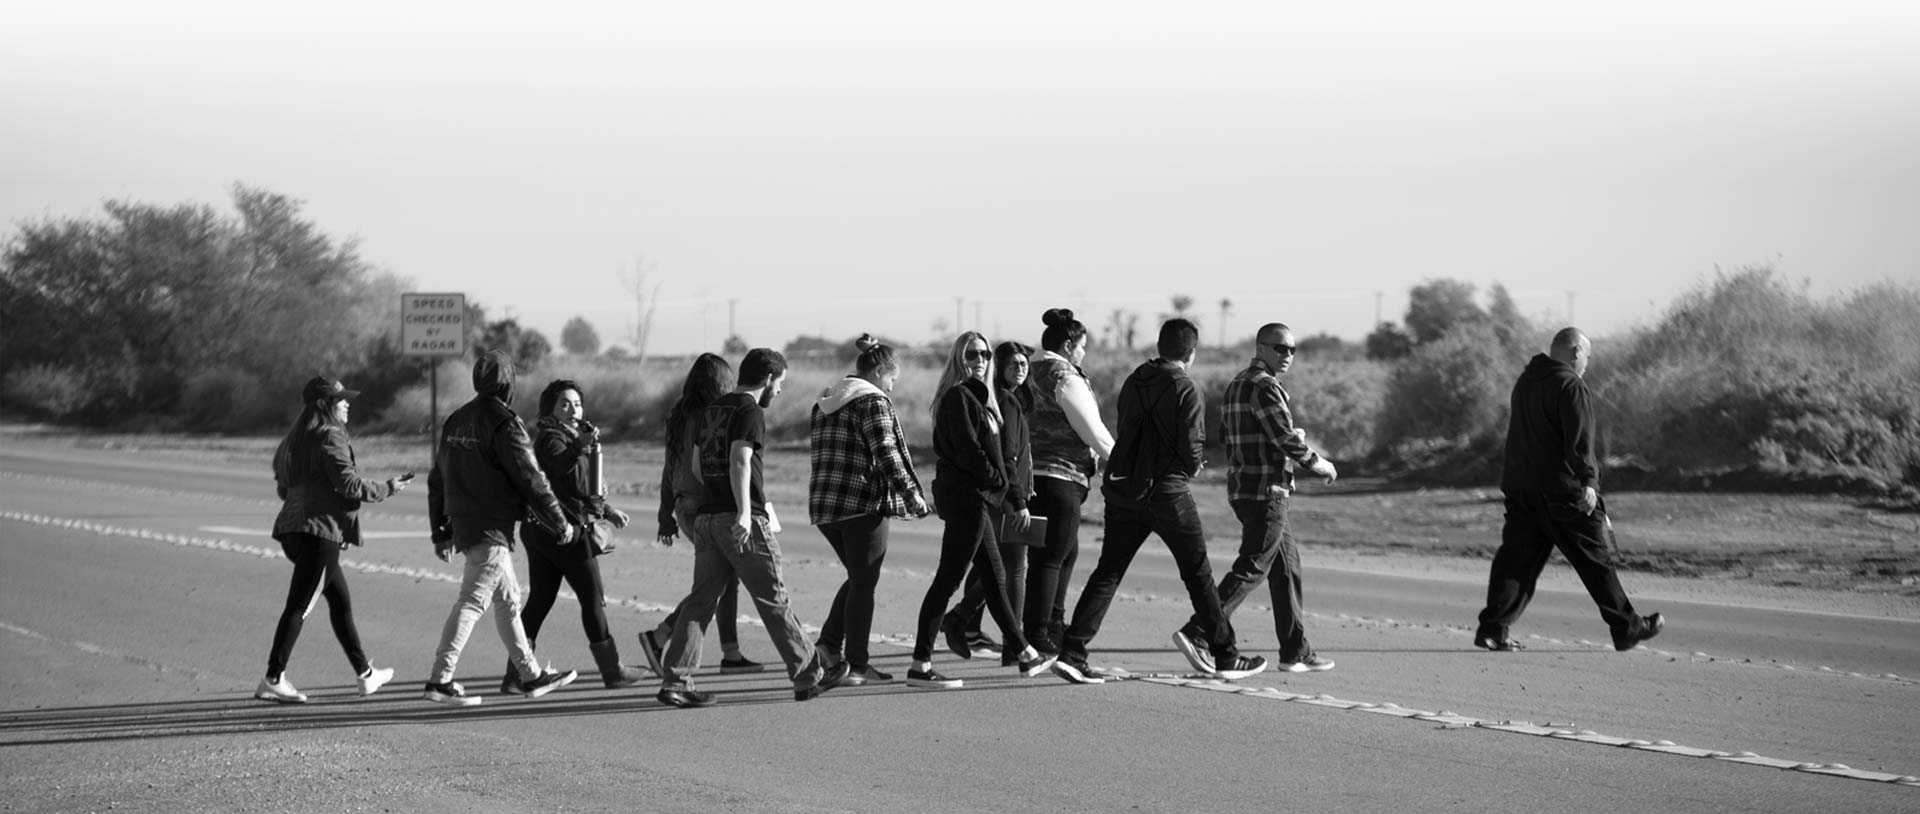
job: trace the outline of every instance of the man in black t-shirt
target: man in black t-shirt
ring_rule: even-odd
[[[703,707],[715,703],[712,694],[695,690],[689,677],[698,669],[706,627],[724,590],[737,579],[751,596],[793,682],[796,701],[807,701],[837,684],[849,672],[845,662],[826,667],[789,606],[780,552],[764,490],[761,452],[766,437],[764,408],[782,391],[787,361],[776,351],[756,347],[741,362],[736,390],[719,398],[689,422],[688,433],[695,448],[693,465],[705,484],[705,495],[687,532],[696,550],[692,590],[679,607],[680,613],[663,656],[664,676],[658,700],[676,707]]]

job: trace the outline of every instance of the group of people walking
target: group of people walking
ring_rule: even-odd
[[[708,623],[721,615],[722,673],[764,670],[741,653],[733,620],[742,587],[765,625],[800,702],[838,686],[892,682],[873,662],[869,642],[890,522],[938,515],[944,525],[938,563],[918,611],[907,686],[952,689],[964,683],[935,669],[936,642],[962,659],[993,650],[1023,677],[1050,671],[1072,683],[1102,683],[1106,676],[1088,663],[1089,648],[1136,554],[1150,534],[1168,546],[1188,594],[1193,615],[1170,636],[1176,649],[1203,675],[1235,681],[1268,669],[1266,658],[1242,654],[1231,616],[1264,581],[1272,603],[1281,671],[1314,673],[1335,667],[1307,643],[1299,556],[1287,514],[1298,471],[1332,484],[1339,472],[1294,423],[1290,395],[1280,381],[1299,352],[1292,330],[1279,322],[1260,327],[1249,364],[1228,384],[1222,408],[1229,504],[1242,527],[1231,571],[1215,582],[1191,482],[1203,466],[1205,404],[1188,372],[1199,343],[1198,327],[1179,317],[1162,323],[1154,357],[1130,373],[1119,392],[1117,434],[1106,429],[1082,363],[1088,332],[1067,308],[1047,310],[1039,350],[966,331],[953,342],[932,403],[934,480],[924,489],[891,398],[902,365],[895,349],[863,335],[852,373],[817,394],[810,413],[807,514],[847,571],[816,638],[810,641],[788,598],[779,543],[780,523],[764,487],[765,409],[783,392],[788,362],[770,348],[749,350],[737,370],[713,353],[696,358],[668,418],[658,517],[660,541],[693,540],[693,585],[666,620],[637,636],[664,705],[704,708],[716,699],[693,684]],[[578,383],[557,379],[542,392],[533,436],[512,409],[515,371],[505,353],[489,352],[472,367],[476,397],[447,417],[428,479],[431,536],[440,559],[463,555],[463,576],[421,697],[459,707],[481,702],[453,679],[461,651],[477,619],[490,609],[509,656],[501,693],[536,698],[574,681],[578,673],[542,667],[533,647],[563,581],[579,596],[583,629],[606,687],[633,686],[645,674],[623,664],[605,615],[598,556],[610,547],[603,526],[624,527],[631,518],[607,504],[599,472],[599,441]],[[1607,549],[1584,372],[1592,344],[1570,327],[1531,363],[1514,390],[1506,459],[1507,522],[1474,642],[1491,651],[1522,649],[1510,634],[1553,547],[1563,551],[1587,586],[1622,651],[1660,632],[1662,615],[1638,616],[1622,592]],[[363,695],[392,680],[393,669],[373,667],[361,649],[339,555],[360,540],[356,509],[408,488],[412,473],[378,483],[359,478],[345,428],[352,389],[318,377],[303,392],[304,411],[275,453],[274,472],[284,504],[273,530],[295,569],[257,698],[286,704],[306,701],[284,673],[302,622],[322,596]],[[1094,567],[1070,615],[1065,601],[1078,553],[1080,508],[1096,484],[1105,500],[1105,535]],[[528,551],[530,591],[523,602],[511,555],[515,528]],[[999,642],[980,629],[988,617],[1000,630]]]

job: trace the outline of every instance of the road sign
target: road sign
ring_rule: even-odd
[[[403,356],[463,357],[467,350],[467,313],[465,295],[458,293],[403,293],[401,308],[401,343]]]

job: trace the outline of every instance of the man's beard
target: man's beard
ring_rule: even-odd
[[[763,391],[758,400],[758,406],[763,409],[769,408],[775,396],[775,392],[769,387]]]

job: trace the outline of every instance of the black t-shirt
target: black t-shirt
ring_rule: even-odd
[[[753,504],[751,513],[763,517],[767,515],[761,451],[765,436],[765,412],[751,395],[740,393],[729,393],[718,398],[702,412],[694,429],[696,467],[705,486],[705,495],[697,510],[698,514],[738,513],[729,473],[731,449],[736,441],[747,442],[754,451],[751,459],[749,496]]]

